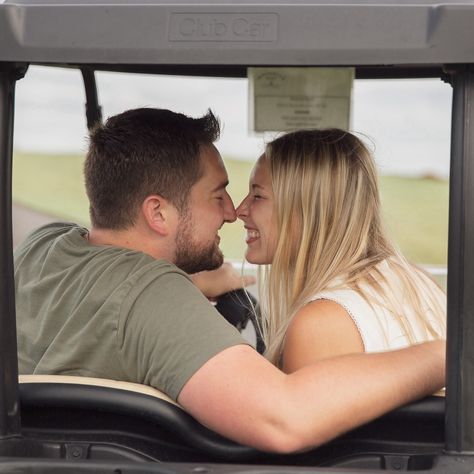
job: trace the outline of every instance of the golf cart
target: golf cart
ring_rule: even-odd
[[[413,470],[436,473],[465,473],[474,471],[474,345],[468,343],[474,330],[474,248],[474,169],[474,3],[424,0],[396,2],[359,0],[327,2],[307,0],[295,4],[249,0],[244,3],[146,0],[139,3],[125,0],[69,0],[63,1],[7,0],[0,3],[0,441],[0,472],[300,472],[360,472],[368,470]],[[201,76],[246,77],[248,67],[353,67],[357,79],[436,78],[448,82],[453,89],[448,268],[448,327],[447,358],[448,370],[446,398],[430,397],[395,411],[314,450],[293,455],[272,455],[233,443],[207,430],[172,402],[152,390],[97,380],[27,377],[18,380],[12,247],[11,196],[12,156],[16,82],[24,77],[30,64],[80,69],[84,80],[87,103],[86,115],[89,127],[102,118],[94,76],[96,71]]]

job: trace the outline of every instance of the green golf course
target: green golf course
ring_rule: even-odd
[[[384,216],[387,227],[397,245],[410,260],[419,263],[446,266],[447,256],[448,200],[448,182],[430,177],[414,178],[384,176],[380,178]],[[15,153],[13,165],[13,201],[35,210],[69,221],[74,221],[87,226],[89,222],[87,198],[84,191],[82,171],[83,155],[48,155],[25,153]],[[225,157],[225,161],[230,177],[229,192],[236,204],[247,194],[248,178],[253,163]],[[240,221],[223,227],[220,233],[222,240],[221,246],[228,259],[243,260],[245,244],[243,228]]]

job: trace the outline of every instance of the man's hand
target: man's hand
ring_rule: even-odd
[[[206,297],[211,299],[216,298],[225,293],[238,289],[243,288],[256,283],[256,279],[254,276],[246,275],[242,275],[237,271],[233,267],[230,263],[224,263],[221,267],[216,270],[210,271],[205,271],[193,274],[191,278],[193,282],[202,292]]]

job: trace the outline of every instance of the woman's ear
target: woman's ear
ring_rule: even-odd
[[[150,229],[162,237],[169,235],[169,233],[173,231],[175,225],[177,210],[172,204],[160,195],[150,195],[142,202],[142,211],[145,221]]]

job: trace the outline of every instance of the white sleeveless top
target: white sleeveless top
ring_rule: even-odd
[[[366,352],[377,352],[405,347],[411,344],[399,318],[380,304],[369,302],[358,292],[349,288],[342,288],[323,292],[312,297],[308,302],[324,299],[333,301],[344,308],[354,322],[360,334]],[[413,334],[417,342],[425,342],[428,338],[423,328],[415,317],[413,309],[407,304],[400,291],[400,312],[408,321],[413,329]],[[431,310],[427,306],[425,315],[432,323],[435,328],[439,328],[439,324],[434,318]],[[388,277],[389,268],[386,262],[382,262],[378,268]],[[439,289],[439,296],[441,304],[446,305],[446,295]],[[375,296],[374,290],[367,288],[367,292]]]

